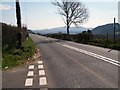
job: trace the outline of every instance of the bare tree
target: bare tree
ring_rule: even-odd
[[[78,25],[85,22],[88,18],[89,14],[88,15],[88,10],[85,6],[85,5],[80,2],[76,0],[71,0],[73,1],[69,0],[63,0],[60,2],[56,1],[52,3],[54,5],[58,7],[58,12],[62,17],[63,20],[67,27],[67,34],[69,34],[69,29],[72,23],[73,24],[76,26],[78,26]]]
[[[16,0],[16,14],[17,22],[17,26],[21,28],[21,14],[20,9],[19,0]]]

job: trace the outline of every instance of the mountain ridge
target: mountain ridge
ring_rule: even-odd
[[[93,29],[92,28],[92,33],[95,35],[99,34],[104,35],[108,35],[106,34],[113,35],[114,33],[114,26],[113,28],[114,24],[113,23],[109,23],[107,24],[98,26]],[[120,24],[116,23],[116,28],[115,32],[120,32]]]
[[[71,27],[70,30],[70,34],[78,34],[84,31],[87,31],[88,29],[91,30],[94,35],[99,35],[97,34],[101,35],[105,35],[110,34],[108,35],[113,35],[114,30],[113,23],[110,23],[102,25],[96,27],[92,29],[92,28],[78,27]],[[35,33],[44,34],[50,34],[61,33],[66,34],[67,32],[66,27],[58,27],[56,28],[47,29],[35,30],[31,30]],[[120,24],[116,23],[116,32],[120,33]]]
[[[66,34],[67,32],[66,27],[58,27],[56,28],[47,29],[35,30],[31,30],[35,33],[45,34],[58,33],[62,33]],[[83,32],[81,31],[85,31],[91,28],[79,27],[71,27],[70,30],[70,34],[75,34]]]

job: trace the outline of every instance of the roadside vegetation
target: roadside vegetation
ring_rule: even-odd
[[[89,16],[89,15],[88,11],[89,12],[88,8],[86,8],[84,4],[80,2],[77,1],[79,0],[76,0],[72,2],[71,2],[68,0],[63,0],[60,2],[56,0],[56,1],[52,3],[52,4],[56,6],[58,10],[58,14],[60,14],[61,15],[64,22],[67,28],[67,34],[57,33],[59,34],[47,34],[47,36],[54,38],[66,40],[73,41],[78,43],[89,44],[99,46],[101,47],[113,49],[120,50],[120,38],[118,37],[117,36],[115,41],[115,37],[112,35],[108,36],[108,33],[106,36],[102,35],[93,35],[90,30],[86,31],[83,31],[82,33],[74,35],[69,34],[69,29],[72,24],[76,26],[78,26],[82,23],[83,23],[88,20]],[[115,17],[114,19],[114,30],[115,28]],[[119,34],[119,32],[115,32],[117,33],[118,36]],[[112,38],[110,37],[114,37],[114,39]]]
[[[93,35],[91,31],[89,30],[87,31],[83,31],[82,33],[76,34],[68,34],[70,35],[64,34],[59,33],[61,34],[57,33],[59,34],[48,34],[44,36],[46,36],[54,38],[59,39],[65,40],[72,41],[79,43],[93,45],[102,47],[107,48],[118,50],[120,50],[120,37],[117,37],[120,35],[116,35],[116,40],[114,44],[113,38],[112,34],[111,36],[105,35],[107,36],[103,35]]]
[[[2,63],[2,67],[3,69],[12,68],[22,64],[27,61],[29,57],[29,59],[33,56],[36,49],[36,47],[32,40],[28,35],[27,30],[25,27],[21,28],[20,28],[13,26],[2,23],[2,56],[3,58]],[[22,44],[23,45],[19,47],[18,42],[18,33],[21,32],[23,33]]]
[[[27,33],[27,29],[24,25],[22,28],[21,19],[21,11],[20,7],[19,0],[16,0],[15,5],[16,3],[16,13],[17,27],[15,26],[8,25],[4,23],[0,23],[2,26],[2,69],[6,69],[15,67],[24,63],[25,62],[27,61],[25,60],[30,60],[30,59],[34,54],[36,50],[35,44],[34,44],[32,40],[29,36],[28,31]]]

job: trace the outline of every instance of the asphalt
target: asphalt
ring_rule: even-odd
[[[90,56],[76,51],[70,49],[62,46],[64,44],[66,44],[72,46],[88,51],[113,59],[117,61],[118,59],[118,51],[114,50],[112,50],[109,52],[108,53],[109,49],[93,46],[89,45],[79,44],[77,43],[60,40],[35,35],[31,35],[32,38],[39,48],[43,59],[45,63],[46,72],[47,76],[48,84],[48,88],[117,88],[118,86],[118,66],[116,66],[112,64],[101,60]]]
[[[32,88],[37,88],[37,90],[39,90],[40,86],[39,85],[39,80],[38,65],[38,61],[42,60],[41,59],[40,57],[38,58],[34,61],[30,61],[25,64],[21,66],[15,67],[17,68],[10,69],[3,71],[2,72],[2,86],[3,90],[24,90]],[[27,78],[33,78],[33,85],[31,86],[27,86],[26,88],[25,83],[25,82]],[[34,76],[30,77],[27,76],[27,75],[29,71],[33,71],[34,72]],[[29,70],[29,66],[31,65],[34,65],[34,69],[33,70]]]
[[[40,78],[38,74],[38,64],[37,62],[42,59],[44,63],[44,68],[46,76],[47,82],[47,84],[45,88],[118,88],[118,72],[119,66],[115,65],[92,56],[77,51],[67,47],[64,47],[64,45],[68,45],[76,48],[91,52],[105,57],[118,61],[118,51],[94,46],[90,45],[88,45],[80,44],[68,41],[60,40],[42,36],[36,35],[31,34],[30,36],[39,49],[40,50],[41,58],[36,59],[34,62],[30,63],[24,65],[11,70],[3,71],[2,76],[2,87],[5,88],[41,88],[45,89],[43,87],[39,85],[39,78]],[[27,77],[28,70],[28,66],[32,64],[33,65],[34,64],[35,66],[34,71],[35,73],[33,79],[34,79],[33,86],[29,87],[25,87],[25,81]]]

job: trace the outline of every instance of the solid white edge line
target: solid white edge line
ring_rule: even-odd
[[[91,52],[80,49],[72,46],[66,45],[68,44],[63,44],[62,46],[66,47],[79,52],[83,53],[88,55],[102,60],[108,62],[117,66],[120,66],[118,63],[120,63],[119,61],[109,58],[96,54]]]
[[[32,86],[33,84],[33,78],[27,78],[25,82],[25,86]]]

